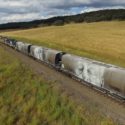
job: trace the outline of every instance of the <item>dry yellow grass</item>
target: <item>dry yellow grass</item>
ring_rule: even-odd
[[[103,61],[110,63],[116,64],[125,67],[125,22],[123,21],[119,22],[115,21],[117,22],[109,22],[91,23],[75,24],[71,24],[63,26],[57,26],[59,27],[54,26],[41,28],[37,28],[26,30],[6,32],[2,34],[18,38],[19,39],[24,40],[41,45],[49,46],[50,47],[59,49],[72,53]]]

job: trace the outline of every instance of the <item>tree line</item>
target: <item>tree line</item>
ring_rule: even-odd
[[[28,22],[16,22],[4,24],[0,24],[0,28],[1,30],[4,29],[21,29],[30,28],[46,26],[50,26],[54,25],[56,26],[60,26],[71,23],[80,23],[87,22],[87,23],[103,21],[109,21],[118,20],[122,21],[125,20],[125,9],[114,9],[110,10],[102,10],[91,12],[84,13],[75,15],[65,16],[60,16],[47,19],[41,20],[36,20]]]

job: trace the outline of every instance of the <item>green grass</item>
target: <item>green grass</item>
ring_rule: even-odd
[[[42,45],[53,48],[61,50],[78,55],[87,57],[105,62],[114,64],[125,67],[125,21],[116,21],[112,22],[105,22],[91,23],[71,24],[63,26],[55,26],[38,28],[23,30],[12,31],[1,33],[1,34],[9,36],[35,44]]]
[[[0,47],[0,125],[117,125],[117,123],[115,123],[109,118],[105,116],[105,117],[101,114],[95,106],[92,106],[89,108],[83,104],[82,105],[78,105],[65,94],[60,92],[58,87],[55,87],[55,83],[48,82],[44,81],[41,77],[31,71],[28,67],[23,64],[12,55],[4,50],[4,49]]]

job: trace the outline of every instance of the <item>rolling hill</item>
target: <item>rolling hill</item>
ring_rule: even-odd
[[[64,16],[55,17],[47,19],[42,20],[38,20],[27,22],[18,22],[3,24],[0,25],[0,30],[5,29],[21,29],[28,28],[39,27],[55,25],[58,26],[71,23],[76,23],[89,22],[87,23],[93,22],[108,21],[121,20],[125,20],[125,9],[114,9],[110,10],[102,10],[91,12],[79,14],[76,15]]]

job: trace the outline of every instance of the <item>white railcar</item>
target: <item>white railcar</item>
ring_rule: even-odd
[[[43,52],[43,48],[39,46],[31,46],[30,53],[30,55],[39,60],[43,61],[44,59],[44,57],[42,56],[44,56]]]
[[[62,56],[62,69],[66,70],[68,72],[73,74],[77,77],[82,79],[82,75],[84,67],[83,68],[83,63],[81,58],[73,55],[67,54],[66,54]]]
[[[48,63],[52,64],[54,66],[60,66],[61,64],[61,60],[64,53],[62,51],[52,50],[54,49],[49,49],[45,48],[44,51],[44,60]]]
[[[23,52],[23,49],[24,43],[20,41],[19,40],[16,44],[16,49],[19,51]]]
[[[106,88],[115,92],[119,94],[123,94],[121,95],[125,96],[125,70],[123,69],[111,67],[111,68],[106,69],[104,75],[104,82],[105,88]]]

